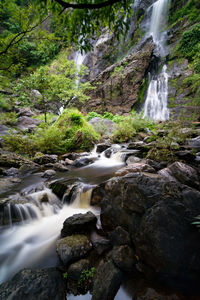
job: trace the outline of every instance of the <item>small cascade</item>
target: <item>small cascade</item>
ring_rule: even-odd
[[[166,18],[169,0],[158,0],[151,6],[152,12],[150,26],[149,33],[148,31],[148,36],[152,36],[154,42],[156,46],[155,52],[157,53],[158,57],[155,68],[149,75],[150,81],[144,106],[144,116],[154,120],[160,121],[164,121],[169,119],[169,110],[167,105],[168,101],[168,80],[167,67],[168,66],[164,65],[160,74],[155,73],[155,69],[159,69],[158,61],[165,57],[165,47],[164,43],[165,39],[165,32],[162,32],[166,24]]]

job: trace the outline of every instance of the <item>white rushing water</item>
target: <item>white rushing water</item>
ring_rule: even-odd
[[[168,80],[167,67],[168,66],[164,65],[160,74],[156,75],[150,75],[150,83],[148,88],[147,95],[144,106],[144,117],[147,117],[151,119],[160,121],[164,121],[169,119],[168,99]],[[152,12],[149,32],[148,35],[153,37],[153,40],[156,45],[157,51],[162,58],[165,54],[165,48],[164,43],[165,35],[163,31],[162,31],[166,25],[166,21],[167,11],[169,0],[157,0],[152,6]]]
[[[0,248],[0,283],[10,278],[20,270],[27,267],[43,267],[47,265],[55,265],[57,259],[55,255],[55,243],[59,236],[65,219],[77,213],[84,213],[89,210],[94,212],[97,215],[99,211],[94,208],[90,207],[88,198],[92,194],[88,192],[87,195],[83,196],[78,199],[78,195],[75,202],[69,205],[65,205],[55,213],[54,206],[49,204],[43,204],[40,209],[34,205],[32,205],[32,209],[38,214],[33,217],[27,215],[26,221],[23,220],[20,224],[16,225],[16,224],[11,227],[1,231],[0,240],[1,247]],[[21,211],[26,208],[26,205],[21,205]],[[56,197],[52,192],[52,198]]]
[[[111,157],[107,158],[104,153],[98,154],[95,148],[88,157],[97,159],[91,164],[85,167],[76,170],[78,177],[82,178],[80,181],[72,183],[73,190],[73,194],[71,198],[72,203],[68,204],[63,204],[49,188],[43,187],[43,191],[26,193],[22,203],[13,201],[19,198],[17,194],[9,196],[11,200],[6,207],[8,226],[0,226],[0,283],[5,281],[11,278],[19,271],[24,268],[55,266],[57,263],[57,258],[55,248],[56,241],[59,237],[65,219],[77,213],[85,213],[91,210],[97,217],[97,227],[100,227],[99,214],[99,209],[90,206],[91,195],[94,184],[83,183],[85,175],[89,182],[96,178],[105,176],[112,174],[124,165],[122,158],[121,148],[116,144],[111,150]],[[48,197],[48,202],[42,202],[47,200]],[[63,201],[65,196],[64,194]]]

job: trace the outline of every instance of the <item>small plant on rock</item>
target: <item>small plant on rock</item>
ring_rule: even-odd
[[[81,291],[79,292],[85,293],[89,290],[90,290],[93,279],[95,272],[95,267],[90,268],[92,269],[84,269],[82,272],[80,277],[78,281],[78,289]]]

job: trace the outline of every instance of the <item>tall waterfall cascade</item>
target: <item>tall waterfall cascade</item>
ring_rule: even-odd
[[[160,121],[164,121],[169,119],[168,99],[168,80],[167,67],[168,66],[164,65],[160,74],[149,74],[150,83],[148,88],[147,95],[144,106],[144,117],[147,117],[151,119]],[[165,32],[162,31],[166,24],[166,17],[168,9],[169,0],[158,0],[151,6],[152,12],[150,24],[150,28],[147,36],[152,36],[154,42],[156,46],[156,50],[159,54],[159,58],[165,57]]]

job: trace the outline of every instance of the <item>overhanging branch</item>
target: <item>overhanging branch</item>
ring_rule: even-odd
[[[55,2],[56,2],[62,6],[64,8],[82,9],[97,9],[109,6],[111,6],[116,3],[121,2],[123,1],[119,0],[108,0],[101,3],[79,3],[73,4],[75,3],[69,3],[62,0],[55,0]]]

